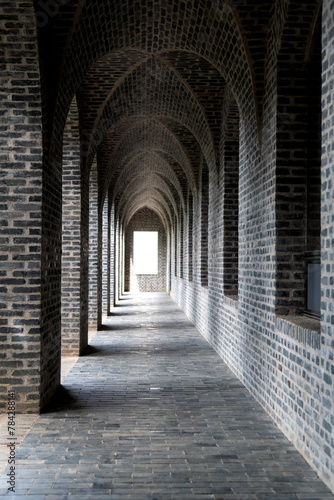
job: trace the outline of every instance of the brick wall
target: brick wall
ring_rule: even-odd
[[[296,47],[301,51],[310,42],[309,36],[316,21],[318,4],[309,2],[306,6],[290,3],[290,12],[276,9],[276,28],[282,37],[282,44],[278,44],[274,34],[269,46],[268,62],[262,115],[261,146],[255,128],[245,125],[253,122],[244,99],[237,99],[240,116],[239,153],[239,222],[238,297],[230,296],[224,285],[226,274],[224,267],[224,249],[227,250],[224,217],[227,197],[226,182],[222,183],[226,171],[228,158],[224,152],[225,140],[221,140],[220,181],[217,185],[210,171],[209,240],[209,259],[208,290],[199,285],[200,252],[196,243],[194,250],[194,282],[187,282],[172,274],[172,295],[204,335],[328,485],[333,489],[333,423],[331,415],[333,404],[332,380],[333,352],[331,314],[332,289],[333,281],[329,278],[332,272],[331,231],[331,168],[330,113],[323,127],[322,194],[322,317],[320,335],[319,323],[301,314],[305,309],[305,293],[300,294],[299,280],[305,287],[305,273],[300,273],[300,259],[296,256],[305,254],[305,198],[297,199],[296,194],[306,193],[307,148],[305,142],[307,123],[303,109],[307,107],[307,75],[305,64],[297,73],[298,81],[302,80],[302,87],[297,83],[291,86],[291,75],[281,73],[279,51],[284,52],[284,32],[280,30],[282,19],[287,16],[285,29],[289,31],[289,18],[295,24],[297,15],[305,21],[303,35],[296,27]],[[327,117],[327,104],[333,95],[330,89],[332,43],[330,33],[333,21],[330,3],[324,4],[323,32],[329,46],[323,49],[323,117]],[[287,257],[290,264],[283,269],[291,274],[285,278],[288,289],[285,303],[293,307],[284,312],[282,307],[284,296],[282,265]],[[195,242],[200,240],[200,205],[195,206],[193,237]],[[283,65],[286,71],[287,53],[298,60],[299,55],[292,51],[290,30],[289,35]],[[285,115],[275,98],[280,91],[280,85],[285,85],[284,97]],[[226,139],[230,133],[228,123],[222,125]],[[280,158],[284,159],[286,171],[281,170]],[[298,227],[302,229],[302,244],[299,238]],[[282,141],[289,154],[283,154]],[[282,205],[282,192],[285,198]]]
[[[107,276],[109,277],[108,284],[108,305],[107,303],[108,313],[115,304],[115,228],[115,209],[113,204],[109,203],[110,210],[108,215],[109,237],[109,242],[108,255],[109,253],[108,263]]]

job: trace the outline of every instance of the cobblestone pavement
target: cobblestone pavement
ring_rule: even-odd
[[[158,499],[264,499],[293,499],[326,500],[334,497],[252,397],[168,296],[164,294],[144,294],[133,296],[127,294],[119,303],[101,331],[93,338],[85,356],[79,358],[66,378],[61,392],[51,408],[38,418],[17,450],[16,493],[7,491],[8,466],[1,476],[0,497],[41,499]]]

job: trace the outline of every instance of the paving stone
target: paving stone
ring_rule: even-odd
[[[79,358],[64,381],[64,385],[47,412],[39,416],[19,447],[15,498],[54,499],[92,498],[170,499],[272,499],[298,499],[327,500],[334,497],[248,392],[166,294],[128,294],[119,306],[127,315],[120,321],[116,314],[106,319],[104,327],[91,341],[92,351]],[[8,466],[1,477],[0,496],[7,495],[5,477]],[[140,322],[140,328],[133,328]]]

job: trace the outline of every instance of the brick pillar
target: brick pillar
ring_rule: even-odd
[[[180,278],[182,278],[183,280],[184,274],[184,215],[182,205],[180,208],[180,213],[179,217],[180,223]]]
[[[123,226],[121,226],[120,229],[120,247],[119,268],[119,296],[120,298],[123,294],[125,290],[124,285],[124,250],[125,252],[124,243],[124,233]]]
[[[98,329],[102,324],[102,313],[103,307],[102,294],[103,286],[102,282],[103,270],[103,209],[98,209],[98,220],[97,243],[97,319]]]
[[[118,219],[117,226],[117,262],[116,266],[117,284],[117,297],[118,301],[120,299],[122,294],[121,290],[122,282],[121,284],[122,278],[121,270],[122,260],[122,229],[119,221]]]
[[[81,296],[80,289],[81,279],[85,279],[85,274],[81,272],[81,254],[86,245],[81,245],[81,227],[85,227],[86,217],[82,220],[81,194],[82,188],[80,162],[79,116],[75,99],[71,105],[64,133],[63,144],[63,185],[62,189],[63,201],[62,226],[62,344],[62,355],[68,356],[79,355],[87,344],[87,325],[85,308],[81,308]]]
[[[119,223],[117,219],[115,219],[115,252],[114,273],[115,278],[114,289],[114,302],[116,306],[116,304],[119,298],[118,290],[119,276]]]
[[[110,206],[110,211],[108,219],[109,228],[108,229],[109,234],[108,253],[108,313],[114,305],[114,267],[115,253],[114,222],[115,216],[114,205]]]
[[[22,1],[12,2],[0,0],[1,33],[0,58],[2,62],[0,92],[1,132],[1,179],[0,222],[1,226],[0,265],[0,336],[2,347],[0,355],[1,361],[0,383],[1,397],[0,409],[5,409],[8,390],[15,390],[16,406],[17,410],[38,412],[40,407],[40,362],[41,340],[40,336],[41,314],[41,238],[42,216],[42,138],[40,81],[38,51],[33,3]]]
[[[166,271],[166,290],[168,294],[170,293],[171,289],[171,261],[172,257],[171,246],[172,231],[171,226],[168,227],[167,236],[167,250]]]
[[[108,315],[108,284],[109,280],[108,273],[109,239],[109,233],[108,210],[108,198],[107,195],[103,206],[102,223],[102,319]]]
[[[333,144],[334,124],[330,110],[334,104],[334,43],[332,34],[334,29],[334,0],[324,0],[323,5],[323,39],[322,52],[323,56],[322,65],[322,123],[322,196],[321,219],[321,237],[322,241],[321,260],[322,267],[321,286],[321,312],[322,316],[321,327],[321,366],[323,382],[320,388],[323,403],[321,424],[326,430],[322,444],[323,453],[320,463],[321,476],[334,492],[333,458],[334,452],[334,435],[333,416],[334,406],[333,402],[334,368],[334,313],[333,308],[334,286],[334,242],[333,237],[334,215],[333,190],[334,178],[334,159]]]
[[[98,265],[98,195],[97,172],[96,162],[94,162],[91,168],[89,186],[89,295],[88,299],[89,307],[88,306],[89,313],[88,317],[89,329],[96,330],[98,327],[98,300],[97,287]]]
[[[173,234],[173,260],[174,276],[177,277],[178,273],[178,230],[177,219],[175,215],[174,214]]]
[[[88,337],[89,321],[88,317],[89,311],[89,173],[85,172],[81,174],[81,230],[80,237],[81,241],[80,256],[80,330],[79,353],[81,355],[88,344]]]

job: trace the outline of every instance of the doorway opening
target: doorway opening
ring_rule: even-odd
[[[133,272],[137,275],[142,275],[149,274],[147,275],[158,274],[158,231],[133,231]]]

